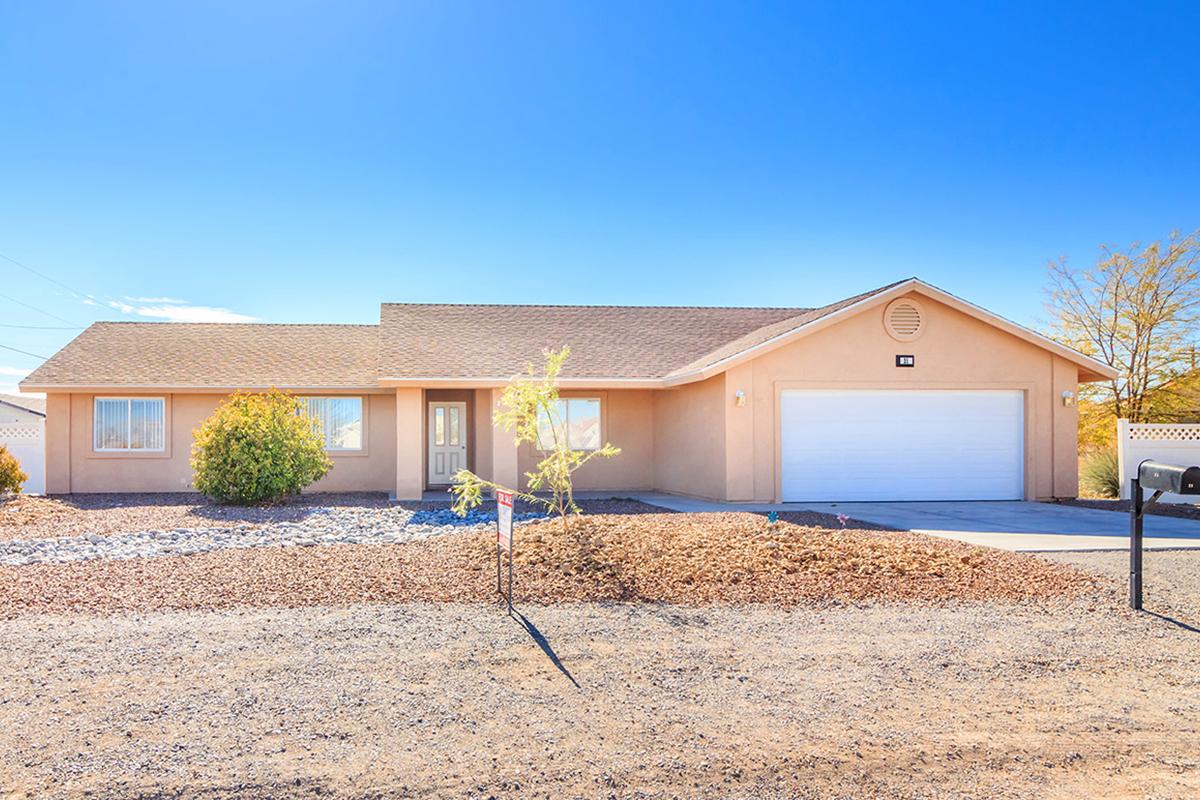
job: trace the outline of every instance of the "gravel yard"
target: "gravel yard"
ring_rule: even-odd
[[[55,497],[19,496],[0,502],[0,542],[11,540],[41,540],[86,535],[108,536],[113,534],[188,529],[240,528],[245,530],[280,524],[302,524],[331,511],[345,510],[364,517],[372,509],[386,519],[388,511],[429,511],[448,508],[449,502],[412,502],[390,503],[385,493],[323,493],[305,494],[274,504],[248,507],[215,503],[196,493],[88,494]],[[585,500],[579,504],[590,513],[643,513],[648,510],[663,511],[632,500],[615,498],[607,500]],[[480,510],[494,510],[494,505],[486,504]]]
[[[104,559],[191,555],[215,550],[341,544],[397,544],[466,529],[484,529],[495,525],[494,505],[486,504],[460,518],[450,510],[448,502],[389,503],[383,494],[305,495],[272,505],[247,507],[213,504],[194,494],[134,495],[84,495],[69,499],[21,497],[0,504],[0,567]],[[611,499],[583,501],[588,510],[610,514],[630,514],[658,510],[632,500]],[[543,516],[541,512],[523,507],[515,510],[515,522]]]
[[[490,606],[422,603],[115,615],[31,615],[0,622],[0,788],[18,796],[179,797],[883,797],[962,798],[1195,797],[1200,791],[1200,634],[1154,617],[1124,611],[1122,586],[1112,585],[1083,600],[1046,604],[891,604],[813,608],[583,604],[523,608],[534,632]],[[1148,563],[1148,600],[1155,609],[1180,620],[1200,621],[1200,553],[1154,553]],[[1056,555],[1059,559],[1119,577],[1125,566],[1120,554]],[[1164,604],[1174,596],[1189,600],[1183,607]]]
[[[1146,606],[1157,614],[1136,615],[1124,608],[1124,553],[1055,554],[1044,559],[899,532],[859,529],[818,513],[776,523],[754,514],[660,514],[626,501],[602,501],[566,535],[553,520],[518,526],[518,619],[506,618],[495,600],[490,522],[398,542],[228,548],[184,556],[113,558],[0,568],[0,798],[67,797],[796,797],[1012,798],[1191,797],[1200,789],[1200,552],[1147,553]],[[398,515],[412,528],[442,520],[437,508],[324,498],[246,512],[265,516],[220,527],[260,537],[338,519],[339,537],[353,527],[344,517]],[[146,517],[120,505],[105,537],[118,541]],[[89,507],[79,512],[105,519],[109,509]]]

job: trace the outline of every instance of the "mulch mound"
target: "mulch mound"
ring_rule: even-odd
[[[552,603],[565,600],[659,602],[687,605],[765,603],[783,606],[845,602],[1029,600],[1076,597],[1094,591],[1100,578],[1028,555],[988,549],[911,533],[805,527],[748,513],[599,515],[575,519],[566,533],[555,519],[521,526],[516,529],[516,596],[521,602]],[[35,612],[129,612],[158,610],[422,601],[495,602],[495,535],[490,532],[465,532],[402,545],[356,545],[220,551],[188,556],[0,568],[0,618]]]

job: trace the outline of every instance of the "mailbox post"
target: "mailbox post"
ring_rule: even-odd
[[[1200,466],[1184,467],[1164,464],[1147,460],[1139,464],[1137,475],[1131,479],[1130,555],[1130,608],[1141,611],[1143,604],[1142,580],[1143,572],[1143,524],[1145,510],[1165,493],[1185,495],[1200,495]],[[1151,489],[1153,493],[1148,501],[1143,498],[1143,489]]]

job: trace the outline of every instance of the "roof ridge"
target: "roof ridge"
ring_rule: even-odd
[[[819,307],[783,306],[743,306],[669,305],[579,304],[535,303],[448,303],[390,302],[381,302],[380,306],[411,307],[466,308],[541,308],[584,309],[640,309],[683,310],[737,310],[760,311],[792,311],[801,312],[810,311]]]
[[[379,323],[318,323],[300,322],[290,323],[268,322],[214,322],[153,320],[96,320],[88,327],[99,326],[184,326],[188,325],[203,326],[248,327],[333,327],[356,328],[379,328]]]

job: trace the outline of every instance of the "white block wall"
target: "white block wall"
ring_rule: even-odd
[[[1122,419],[1118,421],[1118,457],[1119,471],[1123,478],[1121,484],[1121,499],[1129,499],[1129,482],[1136,474],[1139,464],[1146,459],[1185,466],[1200,465],[1200,424],[1165,424],[1133,423]],[[1195,503],[1196,499],[1167,493],[1158,502]]]
[[[23,492],[33,494],[42,494],[45,490],[45,469],[44,420],[32,423],[0,423],[0,445],[5,445],[19,461],[23,469],[30,477],[23,486]]]

